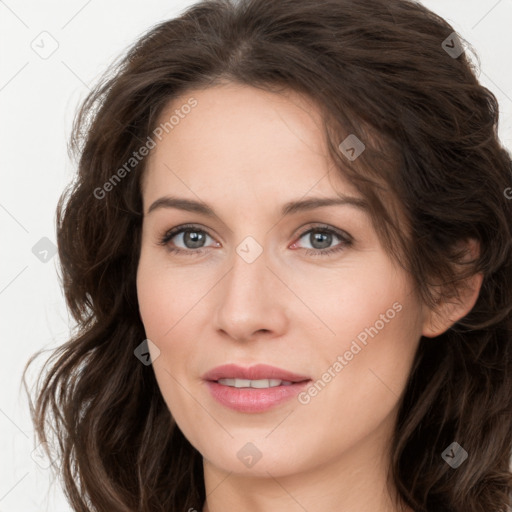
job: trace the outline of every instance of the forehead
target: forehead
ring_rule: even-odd
[[[149,156],[143,182],[143,193],[145,205],[159,194],[176,190],[195,194],[201,197],[216,196],[220,198],[236,195],[242,198],[257,194],[268,199],[284,195],[294,197],[305,195],[313,189],[317,192],[332,195],[333,187],[341,193],[357,193],[334,168],[328,153],[320,111],[311,99],[290,90],[275,93],[248,86],[230,83],[205,89],[190,90],[169,102],[158,119],[162,134]],[[187,105],[196,105],[190,109]]]

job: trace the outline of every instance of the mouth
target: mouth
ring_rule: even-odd
[[[260,364],[250,367],[245,367],[234,364],[228,364],[214,368],[203,375],[203,379],[207,381],[219,382],[223,384],[235,387],[253,387],[257,388],[266,387],[274,387],[282,384],[287,385],[310,380],[310,376],[300,375],[284,369],[264,364]]]
[[[281,386],[290,386],[297,383],[278,379],[262,379],[254,380],[244,379],[228,378],[224,378],[212,382],[216,382],[222,385],[231,387],[240,388],[247,388],[264,389],[276,387]]]
[[[238,412],[253,413],[263,412],[273,408],[296,396],[312,379],[306,376],[296,374],[286,370],[266,365],[258,365],[248,368],[235,365],[224,365],[207,372],[203,377],[213,398],[222,405]]]

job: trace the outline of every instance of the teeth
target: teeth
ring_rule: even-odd
[[[238,379],[225,378],[223,379],[219,379],[218,382],[220,384],[232,387],[241,388],[263,388],[276,387],[282,385],[290,385],[293,383],[286,381],[282,381],[278,379],[262,379],[258,380]]]

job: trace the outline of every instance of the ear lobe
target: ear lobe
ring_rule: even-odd
[[[434,310],[426,309],[424,319],[422,335],[431,338],[438,336],[446,331],[458,321],[469,313],[477,301],[483,280],[483,273],[477,273],[459,284],[459,296],[449,300],[439,299],[438,304]],[[463,244],[468,253],[465,261],[477,259],[479,252],[479,245],[476,240],[472,239]],[[461,242],[457,246],[461,249]]]

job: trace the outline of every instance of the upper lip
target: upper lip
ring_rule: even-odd
[[[249,367],[244,367],[233,364],[225,364],[227,365],[218,366],[207,372],[201,377],[208,381],[218,381],[219,379],[232,378],[253,380],[270,379],[277,379],[289,382],[300,382],[310,380],[309,377],[296,374],[280,368],[264,364],[259,364]]]

